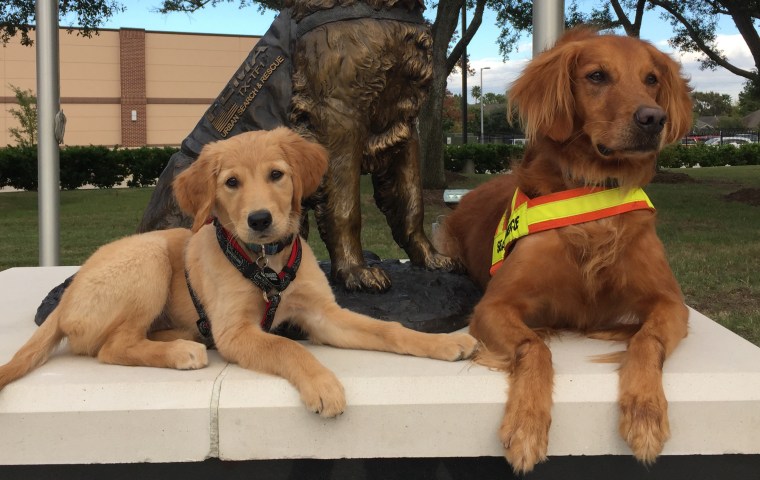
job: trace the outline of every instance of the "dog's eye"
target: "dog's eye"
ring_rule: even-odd
[[[658,81],[657,77],[653,74],[648,74],[645,79],[645,83],[648,85],[654,85],[658,83]]]
[[[591,82],[596,83],[600,83],[604,82],[607,78],[606,74],[602,71],[595,71],[587,75],[587,77]]]
[[[272,170],[270,173],[270,179],[274,181],[278,180],[284,176],[283,172],[278,170]]]
[[[231,177],[227,179],[225,183],[226,186],[232,188],[237,188],[237,187],[239,183],[237,178],[235,177]]]

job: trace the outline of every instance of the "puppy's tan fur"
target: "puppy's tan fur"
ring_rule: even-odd
[[[180,206],[195,218],[194,230],[176,229],[152,232],[128,237],[101,247],[80,269],[55,310],[8,364],[0,367],[0,389],[42,363],[65,336],[73,353],[94,356],[105,363],[188,369],[202,368],[209,362],[195,324],[198,317],[187,289],[185,270],[209,317],[217,349],[224,358],[243,367],[284,377],[297,388],[308,409],[330,418],[342,412],[345,406],[343,387],[336,377],[298,342],[262,331],[259,324],[266,306],[261,290],[237,271],[218,246],[214,226],[204,222],[212,214],[243,244],[273,243],[298,232],[302,198],[315,191],[327,166],[326,150],[282,127],[273,131],[246,133],[205,147],[199,159],[176,179],[173,187]],[[284,292],[272,327],[288,319],[305,331],[313,342],[348,348],[379,350],[453,361],[471,356],[477,342],[468,334],[430,335],[409,330],[397,323],[378,321],[339,307],[328,283],[307,243],[303,242],[302,260],[296,278]],[[261,232],[248,226],[249,213],[264,210],[271,212],[272,225]],[[290,247],[267,258],[270,268],[280,272],[290,254]]]

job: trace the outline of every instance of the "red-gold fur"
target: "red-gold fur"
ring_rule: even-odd
[[[446,222],[437,241],[440,251],[461,261],[473,279],[486,291],[472,314],[470,332],[485,344],[488,353],[480,357],[482,362],[509,371],[509,396],[500,435],[509,461],[516,471],[528,471],[546,457],[552,398],[553,369],[550,350],[534,329],[570,329],[588,333],[610,331],[609,338],[630,337],[620,368],[620,432],[640,461],[652,462],[661,451],[670,431],[662,382],[663,362],[687,332],[687,310],[655,229],[655,215],[649,211],[637,211],[605,219],[533,234],[519,240],[501,268],[490,278],[492,240],[499,218],[507,207],[517,186],[531,197],[586,185],[601,185],[613,181],[625,188],[647,185],[654,173],[657,154],[661,147],[682,137],[691,123],[689,88],[676,63],[649,44],[633,38],[598,34],[589,30],[575,30],[565,35],[555,47],[534,59],[508,91],[510,104],[517,109],[529,140],[524,159],[514,167],[511,175],[500,176],[469,193]]]
[[[312,193],[318,186],[327,164],[326,150],[283,127],[269,132],[251,132],[206,146],[198,160],[175,180],[174,189],[179,205],[196,219],[192,232],[184,229],[162,230],[131,236],[101,247],[80,269],[55,310],[8,364],[0,367],[0,389],[44,362],[54,347],[66,336],[72,353],[95,356],[104,363],[190,369],[202,368],[208,363],[206,348],[201,342],[195,323],[198,318],[185,281],[185,268],[209,318],[217,349],[224,358],[243,367],[284,377],[297,388],[306,407],[328,418],[342,412],[345,406],[343,386],[301,343],[262,331],[258,323],[266,307],[261,291],[232,265],[218,245],[214,226],[204,222],[212,214],[243,244],[272,243],[298,233],[302,198]],[[339,307],[328,283],[307,243],[303,242],[302,260],[296,278],[284,292],[272,326],[288,320],[306,331],[313,342],[348,348],[380,350],[448,360],[467,358],[473,353],[477,342],[468,334],[430,335],[407,329],[397,323],[378,321]],[[259,231],[248,226],[249,213],[268,210],[272,216],[271,226]],[[291,254],[288,248],[267,258],[269,267],[279,272]],[[163,314],[167,319],[155,322]],[[155,331],[159,322],[163,330]]]

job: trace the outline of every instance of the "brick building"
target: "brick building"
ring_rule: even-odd
[[[196,34],[157,32],[139,29],[101,30],[99,35],[87,38],[59,29],[61,106],[67,118],[64,144],[69,145],[143,146],[178,145],[192,129],[241,64],[260,37],[252,36]],[[17,124],[8,111],[17,104],[10,84],[36,93],[36,48],[21,46],[16,38],[4,47],[0,47],[0,147],[13,143],[7,130]]]

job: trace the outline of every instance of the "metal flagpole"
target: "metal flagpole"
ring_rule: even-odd
[[[533,56],[536,56],[548,48],[552,47],[564,30],[564,0],[534,0],[533,5]]]
[[[55,133],[56,119],[60,109],[58,14],[58,0],[36,0],[36,32],[37,100],[38,124],[38,176],[39,260],[40,266],[54,266],[59,264],[60,251],[59,242],[59,194],[59,148]]]

